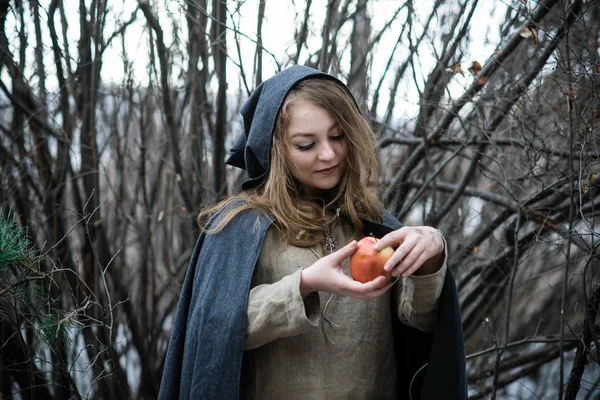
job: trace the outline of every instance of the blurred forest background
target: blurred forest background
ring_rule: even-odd
[[[599,249],[600,219],[600,1],[588,0],[418,1],[364,0],[249,1],[217,0],[0,0],[0,340],[0,399],[155,399],[174,310],[197,232],[195,216],[201,207],[235,191],[243,175],[223,163],[233,139],[241,132],[239,107],[251,90],[275,72],[298,62],[329,72],[347,82],[378,136],[384,168],[382,196],[391,212],[406,223],[438,226],[447,238],[463,311],[470,398],[600,398]]]

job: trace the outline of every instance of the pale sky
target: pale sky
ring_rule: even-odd
[[[489,29],[498,25],[490,22],[504,19],[507,5],[500,1],[496,1],[493,8],[489,8],[489,2],[481,2],[472,19],[471,26],[470,49],[462,61],[466,76],[455,75],[449,89],[457,98],[473,79],[466,70],[476,59],[483,65],[485,60],[491,57],[499,41],[499,31]],[[295,50],[294,33],[303,18],[305,2],[286,0],[271,0],[266,2],[266,15],[263,24],[263,46],[277,57],[279,63],[284,63]],[[381,75],[406,15],[404,9],[372,53],[372,70],[373,88]],[[256,17],[259,0],[247,0],[239,2],[230,1],[230,14],[235,11],[234,4],[240,4],[239,13],[243,18],[234,15],[234,20],[229,21],[228,26],[236,25],[240,31],[252,38],[256,38]],[[414,118],[418,111],[418,94],[413,79],[408,79],[412,74],[408,73],[402,82],[397,103],[398,118],[406,117]],[[372,35],[379,31],[393,14],[398,5],[397,0],[376,0],[369,2],[368,12],[372,20]],[[310,29],[314,34],[307,44],[312,49],[319,49],[321,42],[321,32],[328,0],[313,0],[311,8]],[[417,78],[421,86],[427,74],[433,67],[436,61],[432,51],[431,40],[425,40],[419,53],[422,71],[418,71]],[[241,37],[242,61],[247,74],[252,72],[255,43],[247,38]],[[415,2],[416,12],[421,26],[417,25],[419,30],[414,36],[420,35],[425,19],[429,14],[433,0]],[[276,67],[270,55],[264,53],[263,58],[264,71],[263,80],[275,73]],[[239,68],[231,61],[228,66],[228,80],[232,86],[238,81]],[[234,44],[234,33],[229,30],[228,43],[230,57],[239,62],[237,50]],[[138,50],[140,66],[137,70],[144,76],[147,50],[145,45]],[[346,23],[342,36],[338,37],[339,47],[348,42],[351,25]],[[396,64],[403,62],[407,51],[408,43],[396,51]],[[380,103],[381,113],[386,104],[385,96],[391,83],[392,75],[388,74],[388,86],[384,85],[383,97]],[[430,29],[432,37],[439,37],[441,27],[431,24]],[[175,16],[180,11],[178,2],[170,2],[170,10]],[[305,49],[303,55],[308,55]]]
[[[265,20],[263,24],[263,43],[265,48],[275,55],[279,63],[285,63],[289,54],[295,51],[294,32],[303,17],[305,2],[286,0],[267,0]],[[521,2],[516,0],[508,3],[496,1],[492,10],[487,2],[481,2],[471,23],[470,49],[461,61],[465,71],[474,59],[482,63],[492,55],[499,40],[496,21],[504,17],[507,5],[517,6]],[[145,18],[139,11],[137,19],[127,30],[125,46],[134,71],[134,78],[141,86],[148,82],[148,30]],[[182,43],[186,42],[187,29],[183,2],[179,0],[166,0],[153,3],[163,28],[167,45],[172,45],[172,23],[178,25]],[[239,24],[238,29],[250,38],[256,38],[256,17],[259,0],[230,1],[228,27]],[[373,88],[379,79],[405,17],[404,10],[385,35],[382,41],[372,52],[372,70]],[[414,118],[418,110],[418,93],[411,73],[407,73],[398,95],[397,118]],[[121,52],[121,40],[118,36],[105,52],[102,76],[104,82],[121,82],[123,78],[123,64]],[[138,0],[110,1],[105,38],[122,21],[127,20],[138,4]],[[375,0],[369,2],[368,12],[372,20],[372,34],[378,31],[392,15],[399,3],[394,0]],[[320,47],[320,35],[328,0],[313,0],[309,28],[315,36],[307,43],[313,51]],[[417,71],[417,80],[420,86],[435,62],[430,40],[425,40],[419,51],[421,70]],[[79,15],[77,7],[67,7],[71,56],[76,56],[79,31]],[[252,72],[255,43],[246,37],[241,37],[242,62],[247,73]],[[184,58],[176,57],[172,67],[171,80],[174,87],[181,86],[181,71],[187,69]],[[464,77],[459,75],[455,76],[450,86],[450,92],[458,96],[473,79],[467,72]],[[18,56],[18,40],[15,30],[15,20],[10,16],[6,28],[14,55]],[[424,0],[415,3],[418,20],[423,24],[434,0]],[[232,94],[237,88],[239,69],[231,60],[227,67]],[[263,80],[275,73],[275,65],[270,55],[264,53],[263,60],[264,69]],[[239,62],[233,31],[228,30],[228,54],[235,62]],[[49,39],[45,48],[48,73],[54,73]],[[33,61],[34,36],[32,27],[29,34],[28,65]],[[338,40],[339,47],[347,43],[351,24],[347,24]],[[404,61],[408,44],[396,51],[396,65]],[[440,37],[439,26],[431,25],[431,37]],[[47,79],[48,90],[56,90],[56,79]],[[382,93],[386,94],[392,78],[390,73]],[[186,48],[170,48],[174,53],[185,54]],[[31,70],[29,83],[35,88],[36,79]],[[40,1],[46,10],[49,0]],[[234,14],[236,5],[242,18]],[[387,99],[382,98],[380,103],[383,108]],[[44,32],[44,38],[50,38],[48,32]],[[43,30],[47,29],[47,24],[42,24]],[[46,19],[48,15],[42,14],[41,18]],[[419,31],[412,36],[420,35]],[[7,80],[4,72],[3,79]]]

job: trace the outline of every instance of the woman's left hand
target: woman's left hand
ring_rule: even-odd
[[[425,275],[435,273],[442,267],[445,256],[444,246],[445,242],[441,234],[437,229],[427,226],[419,226],[417,227],[403,227],[387,234],[378,241],[375,246],[375,250],[380,250],[388,246],[395,248],[395,252],[387,262],[384,268],[387,271],[391,271],[393,277],[401,275],[405,277],[412,275]]]

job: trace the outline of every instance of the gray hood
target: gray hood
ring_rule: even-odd
[[[226,160],[227,164],[246,170],[249,177],[242,185],[242,190],[247,190],[263,183],[269,171],[272,136],[279,111],[288,92],[301,81],[309,77],[316,77],[330,79],[338,83],[350,93],[347,87],[339,80],[329,75],[315,69],[303,66],[295,65],[284,70],[261,84],[241,107],[241,114],[243,118],[244,132],[236,141],[230,151],[230,157]]]

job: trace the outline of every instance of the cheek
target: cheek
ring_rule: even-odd
[[[340,142],[337,152],[341,158],[345,161],[347,160],[348,154],[347,146],[345,141],[341,141],[343,142]]]
[[[298,151],[291,151],[289,161],[290,165],[290,169],[294,175],[300,175],[305,173],[310,168],[311,164],[310,156],[306,154],[302,153]]]

